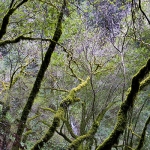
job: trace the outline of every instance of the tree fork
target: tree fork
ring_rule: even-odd
[[[82,143],[86,140],[89,140],[94,139],[94,135],[95,135],[100,124],[105,114],[110,108],[111,107],[116,103],[114,102],[111,103],[99,113],[95,120],[93,121],[92,126],[89,131],[85,134],[78,137],[74,140],[72,141],[67,150],[73,150],[71,149],[77,150],[75,149],[80,149],[81,143]]]

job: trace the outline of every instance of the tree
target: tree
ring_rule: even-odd
[[[147,100],[142,101],[147,93],[145,90],[149,88],[149,73],[150,69],[149,50],[149,34],[146,32],[150,27],[145,23],[150,21],[147,15],[148,8],[144,4],[149,5],[149,2],[137,3],[134,1],[123,2],[117,1],[72,1],[61,0],[47,2],[42,0],[32,1],[25,0],[19,1],[13,1],[0,2],[2,10],[1,11],[3,18],[1,18],[0,39],[1,60],[2,64],[1,78],[0,125],[1,123],[0,146],[1,149],[10,149],[14,150],[25,149],[60,149],[59,143],[63,139],[62,145],[66,144],[65,149],[95,149],[99,150],[120,149],[138,149],[144,148],[144,144],[150,116],[145,114],[150,111],[146,106]],[[142,127],[137,126],[138,122],[143,119],[139,116],[145,117],[148,120],[144,123],[140,123]],[[139,26],[140,19],[144,21],[143,25]],[[135,58],[135,62],[129,62],[133,57]],[[53,138],[59,141],[55,145]],[[40,134],[41,130],[42,136]]]

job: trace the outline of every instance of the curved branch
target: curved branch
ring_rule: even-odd
[[[44,110],[49,111],[55,114],[57,112],[51,108],[45,107],[39,107]]]
[[[63,119],[64,122],[67,128],[67,129],[72,137],[76,139],[77,137],[77,135],[75,135],[69,122],[67,121],[69,120]]]
[[[50,41],[51,43],[52,39],[46,39],[36,38],[26,37],[22,35],[18,36],[17,38],[10,40],[0,41],[0,46],[4,46],[8,44],[17,43],[21,41],[22,40],[36,40],[47,41],[45,42]],[[53,42],[55,42],[54,40]]]
[[[117,121],[114,129],[110,135],[102,144],[98,146],[97,150],[111,150],[112,146],[117,143],[118,143],[119,138],[121,134],[123,134],[125,127],[126,129],[127,121],[127,114],[130,109],[131,108],[133,107],[136,96],[138,93],[140,87],[140,83],[145,77],[149,72],[150,70],[150,58],[147,62],[147,64],[139,70],[139,72],[133,77],[132,82],[131,89],[126,99],[121,105],[119,112],[118,111]]]
[[[57,42],[59,41],[54,41],[53,39],[45,38],[44,39],[42,38],[31,37],[27,37],[23,35],[21,35],[16,38],[10,40],[0,41],[0,46],[4,46],[8,44],[11,44],[20,42],[22,40],[27,40],[31,41],[29,40],[33,41],[37,41],[40,40],[38,41],[52,42],[56,43],[58,45],[63,48],[63,49],[66,53],[66,48],[61,44]]]
[[[60,106],[55,115],[54,114],[54,118],[52,124],[46,134],[38,141],[37,142],[31,149],[32,150],[40,150],[43,146],[46,143],[52,138],[55,132],[60,125],[60,123],[61,119],[62,121],[66,120],[64,119],[65,113],[68,107],[72,104],[79,101],[81,99],[76,98],[75,93],[76,92],[80,90],[80,89],[86,85],[89,79],[89,76],[88,78],[76,87],[70,90],[69,94],[64,98],[60,104]]]
[[[137,147],[135,150],[141,150],[141,149],[143,146],[145,138],[146,131],[147,129],[148,124],[149,126],[150,120],[150,116],[149,116],[146,122],[142,132],[141,138]]]
[[[72,142],[66,135],[61,132],[58,132],[56,129],[57,134],[58,134],[64,138],[64,139],[70,143]]]
[[[21,2],[14,8],[9,9],[5,16],[4,16],[1,27],[0,32],[0,39],[3,39],[1,38],[5,35],[7,28],[7,27],[9,23],[10,16],[14,13],[17,8],[18,8],[26,2],[29,0],[24,0]]]
[[[145,17],[149,24],[150,24],[150,21],[145,13],[142,9],[141,4],[141,0],[139,0],[139,8],[142,13]]]
[[[78,137],[73,141],[72,142],[68,148],[68,150],[72,150],[74,147],[74,149],[78,149],[81,143],[86,140],[92,138],[93,138],[93,137],[95,134],[96,133],[101,121],[103,118],[105,114],[109,109],[109,108],[116,103],[113,102],[109,104],[106,108],[102,110],[96,118],[96,119],[93,123],[91,129],[85,134]]]

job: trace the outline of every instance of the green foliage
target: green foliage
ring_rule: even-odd
[[[79,149],[96,149],[99,143],[105,146],[102,141],[108,141],[111,136],[110,142],[117,147],[121,145],[124,150],[126,146],[134,148],[138,146],[139,140],[138,136],[140,136],[145,125],[145,121],[149,116],[150,112],[149,101],[149,81],[139,92],[132,109],[126,114],[126,109],[129,105],[130,101],[126,105],[124,101],[129,94],[134,97],[136,94],[130,94],[131,90],[135,91],[141,85],[130,87],[132,79],[135,81],[135,85],[139,82],[136,75],[140,68],[145,65],[149,55],[149,48],[150,38],[149,27],[144,17],[137,8],[136,4],[131,5],[131,0],[124,1],[114,0],[101,1],[97,0],[89,1],[82,0],[74,1],[66,1],[66,7],[63,11],[62,25],[57,28],[59,32],[56,34],[54,39],[59,39],[58,35],[62,34],[60,40],[55,42],[51,40],[57,26],[61,24],[57,21],[60,13],[63,0],[51,0],[49,1],[40,0],[36,1],[29,1],[25,3],[10,15],[8,26],[4,35],[0,42],[7,41],[7,45],[0,46],[1,55],[0,62],[0,104],[5,102],[6,106],[10,106],[10,109],[4,118],[11,124],[11,128],[9,136],[13,142],[17,129],[20,125],[24,126],[23,136],[26,135],[26,140],[20,142],[21,145],[31,149],[37,144],[41,142],[44,149],[57,150],[65,149],[74,144],[79,146]],[[2,25],[2,21],[9,9],[10,1],[6,0],[0,0],[0,26]],[[146,150],[150,148],[149,141],[149,126],[146,133],[146,139],[142,149]],[[142,1],[142,9],[149,15],[149,1]],[[25,124],[19,124],[20,118],[24,118],[24,123],[27,121],[22,114],[23,108],[26,115],[29,112],[28,122]],[[116,103],[112,108],[108,108],[106,114],[101,117],[101,113],[111,104]],[[10,44],[9,41],[18,38],[21,34],[28,39],[16,40]],[[40,67],[43,63],[44,57],[49,58],[44,62],[51,60],[49,65]],[[118,138],[120,143],[114,143],[115,139],[113,134],[118,135],[124,133]],[[26,105],[27,100],[35,97],[34,104],[32,100]],[[42,136],[45,136],[45,142],[42,142]],[[4,106],[0,105],[1,114]],[[40,74],[38,79],[36,79],[40,68]],[[120,126],[123,122],[128,125],[125,127],[124,125]],[[130,13],[131,6],[134,14]],[[2,139],[1,130],[0,132],[0,140]],[[88,75],[90,77],[84,82]],[[47,136],[51,138],[48,142]],[[0,119],[0,126],[3,122]],[[3,149],[0,142],[0,149]],[[15,3],[19,4],[20,0]],[[118,114],[118,122],[117,121],[117,112]],[[118,124],[115,126],[116,121]],[[37,91],[40,85],[39,91]],[[25,105],[30,107],[24,107]],[[95,121],[96,119],[101,121]]]

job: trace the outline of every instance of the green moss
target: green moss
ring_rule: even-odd
[[[82,87],[86,86],[87,82],[89,81],[90,77],[86,77],[88,78],[86,80],[81,82],[81,84],[80,84],[75,88],[71,89],[76,92],[80,90]]]
[[[60,125],[60,120],[63,120],[65,123],[67,127],[75,138],[77,137],[73,134],[71,127],[70,127],[68,122],[66,121],[64,117],[67,107],[72,104],[80,100],[78,99],[80,98],[76,98],[75,93],[87,84],[87,82],[89,79],[88,77],[87,80],[84,81],[75,88],[71,89],[68,95],[64,98],[60,104],[60,106],[56,112],[54,116],[53,122],[48,131],[44,136],[45,137],[43,137],[38,141],[37,142],[31,150],[39,150],[39,148],[43,147],[44,143],[46,143],[54,134],[54,133],[56,130]]]
[[[102,119],[107,111],[107,109],[108,111],[110,107],[114,104],[116,103],[113,103],[115,102],[111,103],[104,109],[100,112],[96,119],[93,123],[91,129],[85,134],[78,137],[73,141],[72,142],[68,148],[70,150],[73,148],[78,149],[82,143],[82,142],[86,140],[90,140],[93,139],[93,138],[96,133]]]
[[[38,141],[36,143],[31,149],[32,150],[40,150],[43,146],[45,143],[49,141],[50,138],[51,140],[51,136],[52,138],[55,132],[57,127],[59,127],[60,122],[60,118],[57,116],[55,116],[53,120],[53,122],[51,126],[45,135]]]
[[[122,103],[119,111],[117,117],[117,121],[114,129],[108,138],[100,145],[98,147],[96,150],[111,150],[112,146],[118,142],[119,138],[120,135],[123,134],[124,129],[126,128],[127,122],[127,114],[130,109],[131,108],[133,107],[136,96],[138,93],[140,87],[140,83],[149,72],[150,70],[150,58],[147,62],[147,64],[141,68],[137,74],[133,77],[132,82],[131,88],[128,95],[127,96],[126,100]]]
[[[145,87],[150,84],[150,74],[147,78],[140,83],[140,90],[141,90]]]
[[[80,84],[76,87],[70,90],[69,94],[67,95],[61,103],[61,104],[59,105],[65,109],[70,105],[76,102],[80,101],[80,99],[75,96],[76,92],[80,90],[82,87],[87,86],[85,85],[89,82],[87,81],[91,78],[88,77],[84,82],[84,80],[80,83],[82,84]]]
[[[56,113],[54,117],[55,119],[55,117],[61,119],[63,119],[65,114],[65,112],[64,108],[60,107],[59,108]]]
[[[115,128],[117,130],[121,132],[123,132],[126,127],[127,120],[127,116],[125,111],[124,113],[123,110],[120,110],[118,114],[118,123]]]
[[[25,143],[29,135],[33,133],[32,130],[29,130],[23,134],[23,137],[22,142]]]
[[[41,147],[43,147],[44,143],[48,142],[51,137],[53,137],[54,134],[56,130],[60,125],[60,122],[61,118],[64,118],[64,110],[61,106],[56,113],[54,117],[53,122],[46,134],[38,141],[36,143],[31,150],[40,150]]]
[[[62,9],[59,15],[59,16],[56,29],[53,37],[53,41],[51,42],[47,51],[45,55],[44,59],[42,63],[36,79],[30,94],[27,102],[23,110],[19,124],[17,132],[17,136],[14,141],[12,150],[18,150],[19,148],[19,147],[18,143],[20,143],[22,135],[24,130],[28,115],[30,113],[32,106],[34,102],[34,100],[39,91],[41,84],[43,78],[46,70],[47,70],[48,67],[50,62],[51,56],[55,48],[56,44],[58,41],[61,35],[61,26],[63,14],[63,9]],[[39,149],[38,147],[41,146],[39,147],[43,146],[44,142],[47,142],[53,135],[55,131],[57,126],[58,126],[60,119],[56,117],[55,116],[53,123],[53,124],[45,136],[39,141],[41,142],[36,143],[35,147]],[[25,0],[21,3],[23,3],[28,0]],[[16,146],[17,144],[18,146]]]
[[[27,123],[27,124],[31,123],[29,122],[39,117],[41,115],[39,114],[37,115],[36,115],[30,118],[28,118]]]
[[[93,137],[97,131],[97,130],[99,126],[99,122],[95,121],[94,122],[91,128],[88,132],[87,134],[80,136],[72,142],[68,148],[68,150],[71,150],[72,148],[77,149],[79,149],[80,146],[83,141],[89,139]]]
[[[67,128],[67,129],[72,137],[76,139],[77,137],[74,133],[70,124],[68,121],[68,120],[65,119],[63,120]]]

